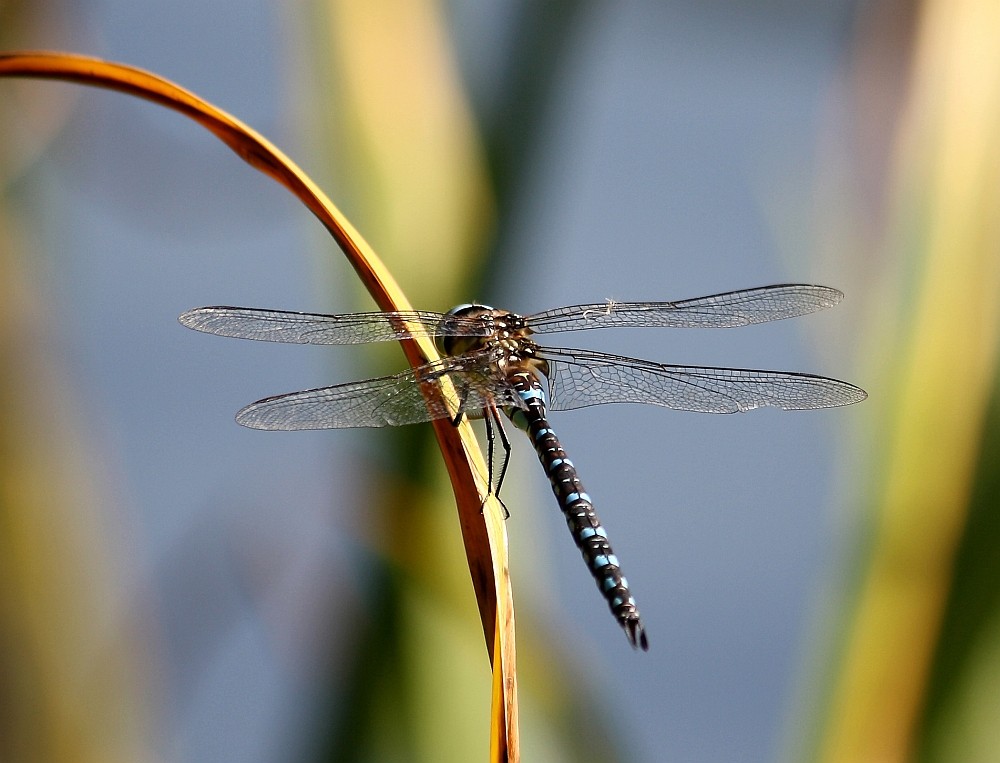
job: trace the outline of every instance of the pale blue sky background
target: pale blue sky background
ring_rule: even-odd
[[[259,397],[357,378],[353,351],[242,343],[185,332],[175,321],[180,311],[208,303],[328,312],[349,309],[344,293],[326,294],[315,267],[349,280],[353,274],[307,212],[282,188],[249,169],[200,128],[170,112],[118,95],[86,90],[56,150],[37,171],[52,214],[46,232],[55,310],[95,447],[110,455],[106,481],[129,515],[128,540],[146,573],[136,584],[156,601],[171,665],[169,719],[161,749],[174,761],[286,761],[319,717],[315,662],[326,658],[338,601],[355,596],[348,520],[359,497],[348,470],[331,474],[330,462],[349,465],[371,446],[362,432],[265,434],[240,429],[231,419],[237,408]],[[788,280],[846,286],[850,260],[818,259],[815,197],[823,124],[838,113],[837,84],[851,39],[853,2],[594,2],[574,36],[537,153],[513,213],[518,224],[502,277],[489,294],[468,295],[521,312],[605,299],[677,299]],[[553,625],[590,660],[641,761],[773,761],[781,749],[831,575],[836,575],[847,504],[857,486],[838,486],[837,447],[848,448],[861,410],[709,416],[621,405],[563,413],[553,420],[597,504],[641,605],[652,645],[649,655],[632,654],[588,578],[526,442],[511,467],[535,497],[513,513],[514,576],[539,575]],[[293,4],[222,0],[96,0],[78,5],[67,37],[33,41],[138,65],[169,77],[232,112],[282,146],[308,171],[319,170],[295,117]],[[644,331],[570,336],[566,342],[671,362],[789,369],[857,379],[848,352],[860,302],[850,296],[835,310],[785,323],[721,332]],[[505,53],[506,3],[482,1],[451,6],[463,67],[480,109],[489,114],[494,73]],[[275,616],[270,630],[249,614],[247,596]]]

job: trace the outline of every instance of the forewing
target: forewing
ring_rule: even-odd
[[[291,430],[395,426],[451,417],[453,409],[472,417],[478,416],[492,400],[499,405],[516,404],[517,396],[504,380],[489,373],[483,357],[463,356],[443,360],[393,375],[266,398],[245,407],[237,413],[236,422],[251,428],[270,430]],[[445,403],[446,394],[453,404],[451,410]],[[435,389],[442,380],[452,385],[444,384]]]
[[[415,337],[432,337],[437,336],[444,314],[427,311],[393,312],[377,312],[329,315],[251,308],[218,306],[193,309],[182,314],[178,320],[188,328],[217,335],[263,341],[308,344],[341,345],[396,340]],[[447,325],[450,335],[481,336],[489,331],[480,320],[449,317]]]
[[[800,373],[728,368],[677,366],[583,350],[568,350],[545,348],[544,355],[549,362],[550,407],[555,411],[616,402],[652,404],[682,410],[715,413],[734,413],[767,406],[789,410],[826,408],[853,404],[866,398],[868,394],[854,385],[830,378]]]
[[[830,287],[802,284],[781,284],[719,294],[693,299],[671,302],[606,302],[558,308],[528,316],[526,321],[534,332],[543,333],[613,327],[725,328],[761,323],[799,316],[834,306],[843,298],[843,293]]]

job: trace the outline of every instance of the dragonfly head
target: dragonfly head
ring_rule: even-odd
[[[496,312],[493,307],[471,303],[457,305],[446,313],[435,335],[435,343],[442,354],[450,356],[459,355],[481,347],[487,339],[482,330],[470,331],[470,322],[487,315],[491,315]]]

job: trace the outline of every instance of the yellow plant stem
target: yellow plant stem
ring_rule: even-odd
[[[912,98],[903,126],[900,161],[906,169],[897,179],[896,245],[901,252],[919,240],[923,257],[906,331],[893,372],[899,386],[889,390],[891,411],[886,419],[884,470],[876,500],[879,517],[871,559],[835,689],[820,757],[827,762],[912,760],[915,729],[923,707],[929,671],[951,582],[953,557],[964,526],[986,410],[995,384],[1000,333],[1000,262],[997,215],[1000,204],[1000,48],[995,37],[1000,25],[1000,5],[994,0],[930,0],[924,4]]]
[[[331,232],[380,309],[388,311],[411,310],[408,300],[371,247],[315,183],[275,146],[238,119],[175,84],[149,72],[132,67],[73,54],[49,52],[20,52],[0,55],[0,76],[29,77],[62,80],[119,91],[163,105],[195,120],[218,137],[245,161],[291,190]],[[489,489],[483,477],[487,472],[475,435],[467,421],[456,428],[444,419],[432,423],[455,493],[466,551],[491,663],[502,670],[501,692],[494,694],[493,720],[503,718],[504,750],[508,760],[517,759],[516,688],[513,642],[513,607],[509,603],[506,538],[496,501],[485,502]],[[438,357],[432,342],[424,338],[401,342],[409,363],[415,367]]]

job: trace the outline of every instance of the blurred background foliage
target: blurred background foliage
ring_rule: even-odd
[[[582,569],[527,446],[519,441],[507,483],[526,760],[1000,760],[995,720],[999,687],[996,356],[1000,267],[1000,10],[994,0],[457,3],[326,0],[293,4],[62,2],[0,4],[2,48],[66,48],[150,68],[221,105],[290,150],[383,256],[416,306],[437,309],[477,299],[525,311],[606,298],[673,299],[778,281],[830,282],[849,296],[831,315],[717,337],[595,337],[609,349],[656,359],[816,370],[860,383],[872,397],[851,411],[718,417],[595,408],[557,423],[609,526],[650,626],[651,654],[632,655]],[[259,435],[235,427],[230,412],[256,397],[392,371],[403,363],[394,347],[327,354],[188,336],[174,321],[189,306],[226,303],[328,312],[372,309],[312,219],[282,190],[243,167],[195,126],[124,97],[48,83],[0,81],[0,378],[1,758],[5,760],[478,760],[487,753],[488,663],[446,478],[425,426],[396,431]]]

